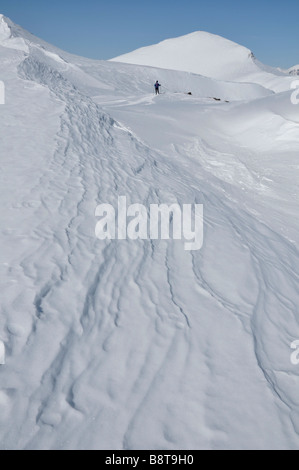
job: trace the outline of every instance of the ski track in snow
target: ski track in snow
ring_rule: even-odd
[[[52,53],[43,55],[32,46],[25,57],[13,50],[9,58],[19,62],[18,79],[22,86],[34,86],[32,93],[42,93],[59,112],[59,125],[55,135],[55,146],[38,178],[29,178],[26,195],[20,207],[27,236],[2,268],[8,271],[1,290],[5,292],[1,313],[1,331],[6,346],[7,364],[0,369],[0,449],[145,449],[298,448],[299,421],[298,370],[289,363],[290,344],[298,330],[298,251],[297,246],[272,227],[257,207],[257,216],[248,210],[252,187],[262,189],[251,168],[237,157],[231,165],[240,176],[241,186],[229,181],[224,168],[209,166],[204,162],[223,162],[223,153],[202,140],[172,146],[170,151],[154,148],[130,129],[130,120],[121,124],[108,115],[94,99],[75,86],[68,75],[67,62],[58,53],[57,68]],[[122,241],[100,242],[94,235],[96,205],[100,202],[116,204],[118,195],[126,195],[130,203],[139,202],[147,206],[155,202],[204,203],[204,247],[198,252],[185,252],[181,241]],[[156,106],[155,97],[126,98],[126,106]],[[4,243],[23,235],[8,229],[0,234]],[[106,105],[111,115],[118,101]],[[241,203],[242,186],[248,189]]]

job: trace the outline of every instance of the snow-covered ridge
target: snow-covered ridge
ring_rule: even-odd
[[[15,25],[12,22],[2,14],[0,16],[0,46],[8,47],[8,48],[20,50],[28,53],[28,47],[26,43],[25,37],[20,36],[16,33],[18,33],[18,28],[13,26]],[[23,35],[26,36],[26,34]]]
[[[65,53],[58,48],[35,36],[20,26],[16,24],[2,14],[0,16],[0,46],[23,51],[28,54],[30,47],[37,47],[44,51],[49,57],[51,54],[54,59],[54,54],[57,56],[55,60],[62,61],[64,60],[60,57],[60,53]]]

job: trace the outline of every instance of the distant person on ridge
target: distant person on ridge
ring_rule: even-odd
[[[157,80],[154,86],[155,88],[156,95],[159,94],[159,87],[161,86],[158,81],[159,80]]]

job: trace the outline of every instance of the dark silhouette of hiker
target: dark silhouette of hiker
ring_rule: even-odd
[[[159,80],[157,80],[154,86],[156,94],[156,95],[159,94],[159,87],[161,86],[158,81]]]

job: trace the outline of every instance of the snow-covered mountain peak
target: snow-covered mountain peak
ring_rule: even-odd
[[[296,65],[292,67],[289,70],[288,68],[288,73],[291,75],[299,75],[299,64],[297,65]]]
[[[213,47],[218,50],[227,50],[231,51],[233,49],[238,50],[246,56],[244,57],[251,57],[252,53],[249,49],[219,35],[204,31],[194,31],[194,32],[175,38],[166,39],[158,44],[165,44],[171,43],[178,47],[181,44],[188,47],[195,47],[199,50],[205,49],[205,48],[209,43],[209,47]]]

